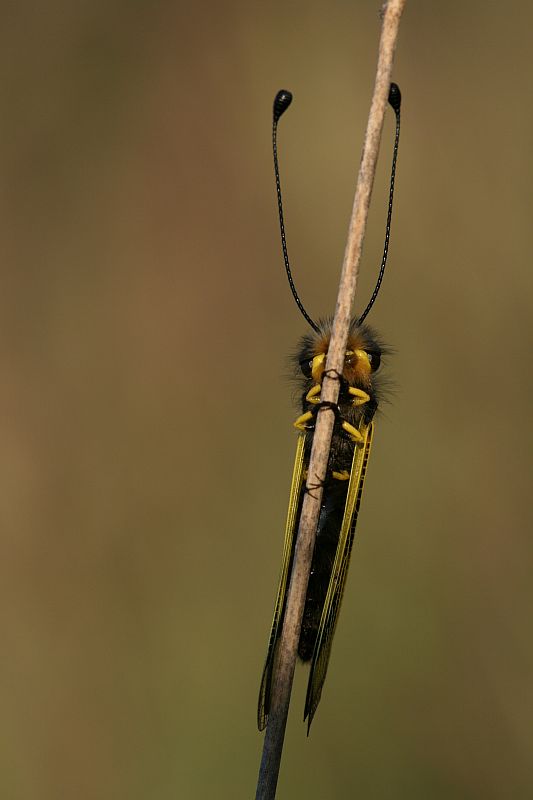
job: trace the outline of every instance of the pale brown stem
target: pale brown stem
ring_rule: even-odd
[[[318,413],[308,472],[307,488],[300,517],[294,560],[277,657],[277,664],[272,687],[271,701],[255,800],[272,800],[275,796],[289,706],[302,618],[322,495],[321,486],[326,474],[335,414],[326,407]],[[367,126],[340,281],[335,314],[321,394],[322,401],[337,403],[340,382],[331,376],[342,372],[350,320],[355,293],[372,189],[373,185],[384,118],[391,80],[393,60],[405,0],[389,0],[382,10],[382,25],[375,84]]]

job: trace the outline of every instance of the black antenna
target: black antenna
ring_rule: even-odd
[[[366,308],[358,320],[358,324],[361,324],[367,316],[375,301],[379,292],[385,269],[387,259],[389,244],[392,213],[394,188],[400,129],[400,118],[401,94],[399,86],[395,83],[391,83],[389,93],[388,101],[395,113],[396,119],[396,129],[391,174],[388,209],[385,239],[383,255],[380,269],[377,281],[371,298]]]
[[[280,118],[292,102],[292,93],[287,90],[280,90],[276,95],[273,106],[273,122],[272,135],[274,164],[279,216],[281,239],[284,261],[289,284],[294,298],[299,309],[304,317],[316,333],[319,333],[319,328],[307,313],[299,297],[294,284],[290,267],[287,249],[283,212],[281,188],[279,172],[277,150],[277,125]]]

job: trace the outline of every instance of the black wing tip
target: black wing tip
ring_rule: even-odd
[[[267,707],[268,699],[265,692],[264,694],[263,687],[264,683],[262,682],[260,694],[257,711],[257,726],[260,733],[266,728],[268,720],[269,714],[268,705]]]
[[[265,711],[264,704],[262,701],[262,697],[260,695],[257,711],[257,715],[256,719],[259,732],[263,731],[266,726],[268,715]]]
[[[311,725],[313,721],[315,713],[319,704],[310,705],[307,699],[306,701],[303,720],[305,724],[307,720],[307,737],[309,737]]]

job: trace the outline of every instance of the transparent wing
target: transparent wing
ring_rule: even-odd
[[[270,697],[277,642],[281,633],[281,627],[289,578],[289,571],[293,552],[298,510],[301,491],[304,478],[304,450],[306,434],[302,433],[298,438],[290,494],[286,525],[280,578],[266,660],[262,676],[258,702],[257,721],[259,730],[263,730],[266,726],[270,705]]]
[[[362,423],[359,428],[363,438],[362,444],[355,448],[344,513],[335,559],[317,635],[311,665],[305,705],[304,720],[308,717],[308,732],[320,699],[327,671],[333,638],[344,590],[366,471],[373,435],[373,423],[366,425]]]

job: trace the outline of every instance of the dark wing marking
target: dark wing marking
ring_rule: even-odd
[[[270,705],[271,689],[277,642],[281,633],[281,627],[289,579],[289,571],[295,539],[298,509],[303,482],[304,462],[304,451],[306,434],[302,433],[298,438],[291,486],[284,541],[281,572],[274,614],[268,647],[267,655],[262,677],[259,695],[257,715],[257,723],[260,731],[264,729],[267,722]]]
[[[344,513],[335,559],[318,631],[311,664],[305,705],[304,720],[308,717],[308,731],[320,700],[323,686],[326,676],[336,624],[344,590],[366,471],[373,435],[373,423],[366,425],[362,423],[359,429],[364,438],[362,443],[355,448]]]

